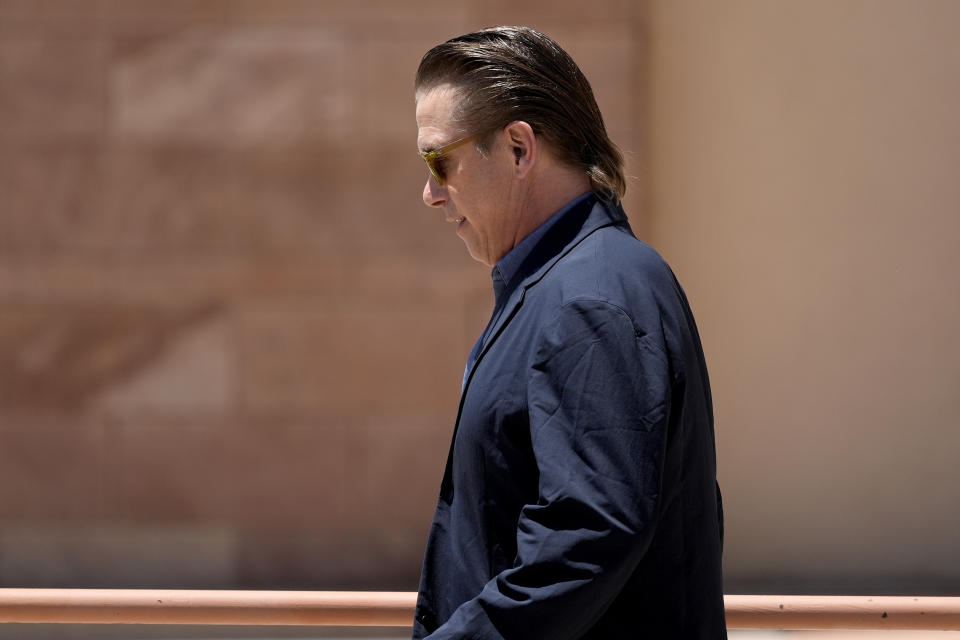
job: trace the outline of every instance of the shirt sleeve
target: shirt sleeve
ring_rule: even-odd
[[[655,529],[670,407],[670,371],[661,334],[641,331],[622,308],[604,301],[578,300],[568,303],[542,333],[528,375],[528,405],[531,442],[539,473],[538,500],[523,507],[517,525],[517,558],[513,566],[491,579],[477,596],[461,605],[444,625],[427,637],[431,640],[576,639],[592,628],[628,580],[649,545]]]

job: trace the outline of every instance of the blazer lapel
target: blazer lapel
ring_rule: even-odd
[[[508,283],[507,287],[511,292],[502,310],[494,320],[484,344],[465,376],[441,488],[441,497],[447,497],[452,488],[451,467],[454,447],[464,405],[464,399],[470,386],[474,373],[486,354],[509,323],[521,309],[526,291],[537,284],[553,266],[556,262],[592,233],[603,227],[619,224],[628,224],[626,216],[619,205],[606,204],[594,198],[589,198],[566,213],[544,236],[524,262],[514,279],[520,281]]]

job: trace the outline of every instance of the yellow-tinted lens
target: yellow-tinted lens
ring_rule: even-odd
[[[444,182],[444,178],[440,173],[436,165],[436,161],[440,154],[436,150],[422,155],[424,160],[427,165],[430,172],[439,186],[442,186]]]

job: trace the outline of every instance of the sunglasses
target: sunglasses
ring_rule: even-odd
[[[443,186],[445,179],[445,172],[438,162],[443,155],[464,144],[479,137],[481,133],[474,134],[457,140],[434,150],[419,153],[425,162],[430,172],[439,186]]]

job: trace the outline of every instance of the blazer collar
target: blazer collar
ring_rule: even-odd
[[[500,309],[495,310],[493,324],[487,332],[488,336],[466,377],[464,391],[469,385],[474,371],[486,353],[521,306],[526,290],[536,285],[560,259],[593,232],[603,227],[622,224],[628,225],[627,218],[621,206],[617,204],[607,204],[592,195],[575,205],[553,224],[533,248],[507,283],[503,295],[506,300]]]

